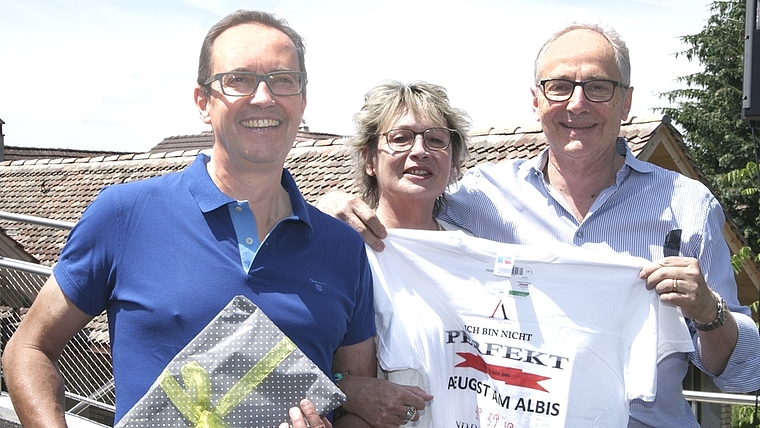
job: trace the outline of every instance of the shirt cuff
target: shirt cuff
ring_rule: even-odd
[[[751,317],[740,313],[732,312],[738,328],[738,336],[736,345],[722,374],[714,378],[715,384],[722,390],[728,392],[748,392],[760,389],[760,336],[756,325]]]

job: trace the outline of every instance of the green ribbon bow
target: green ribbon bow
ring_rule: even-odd
[[[195,361],[185,364],[181,369],[181,374],[185,389],[182,388],[172,374],[166,368],[159,378],[160,386],[177,409],[186,419],[192,423],[194,428],[230,428],[222,419],[232,410],[251,392],[284,360],[297,348],[289,338],[285,338],[277,344],[234,385],[217,403],[212,409],[211,402],[211,386],[208,372]]]

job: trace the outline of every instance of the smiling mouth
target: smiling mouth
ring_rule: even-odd
[[[433,174],[429,171],[420,169],[411,169],[413,170],[409,170],[405,171],[405,174],[413,175],[418,176],[428,176]]]
[[[241,126],[251,129],[255,129],[276,127],[280,125],[280,121],[271,119],[261,119],[257,120],[244,120],[240,122]]]
[[[596,124],[591,124],[583,126],[576,124],[574,124],[562,123],[561,126],[567,128],[567,129],[576,130],[590,129],[596,126]]]

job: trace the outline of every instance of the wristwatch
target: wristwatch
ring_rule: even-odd
[[[721,297],[717,305],[717,314],[716,319],[706,324],[699,324],[695,322],[694,323],[695,328],[700,331],[710,331],[715,329],[723,325],[727,319],[728,311],[726,303]]]

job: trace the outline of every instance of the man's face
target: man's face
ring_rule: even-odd
[[[615,142],[619,132],[621,121],[626,119],[630,109],[632,88],[626,90],[618,85],[611,100],[606,102],[592,102],[585,98],[581,87],[576,87],[570,99],[562,102],[548,101],[539,87],[533,87],[533,99],[534,111],[542,126],[554,156],[559,158],[565,156],[577,159],[590,159],[615,150]],[[566,79],[572,81],[583,81],[593,79],[607,79],[620,82],[621,76],[615,60],[613,48],[601,34],[588,30],[575,30],[561,36],[549,46],[539,66],[539,80],[548,79]]]
[[[220,91],[219,82],[213,82],[210,87],[209,94],[205,94],[202,88],[197,88],[194,96],[203,121],[212,125],[215,137],[214,156],[222,156],[244,168],[250,168],[251,164],[269,164],[274,167],[281,168],[297,134],[306,105],[305,91],[298,95],[286,96],[273,96],[265,83],[261,82],[253,95],[241,97],[227,96]],[[283,33],[275,29],[255,24],[243,24],[225,30],[214,42],[211,61],[212,75],[220,72],[243,71],[265,74],[276,71],[300,71],[296,50],[291,40]]]

